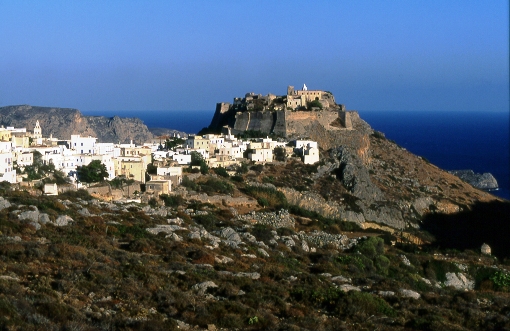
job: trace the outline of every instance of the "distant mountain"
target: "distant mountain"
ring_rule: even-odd
[[[18,127],[25,127],[29,130],[32,130],[38,120],[42,129],[43,136],[52,136],[61,139],[70,139],[71,134],[79,134],[83,136],[92,136],[97,137],[99,142],[103,142],[126,143],[132,140],[137,143],[142,143],[151,139],[153,135],[142,121],[137,118],[124,118],[116,116],[112,117],[96,116],[84,116],[79,110],[71,108],[43,107],[23,105],[0,107],[0,125]]]

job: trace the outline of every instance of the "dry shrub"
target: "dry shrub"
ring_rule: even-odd
[[[479,286],[479,290],[483,292],[487,292],[495,290],[494,289],[494,284],[491,280],[487,279],[482,281],[481,281]]]

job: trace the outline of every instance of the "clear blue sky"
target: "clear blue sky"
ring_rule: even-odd
[[[207,0],[199,1],[32,1],[0,0],[0,106],[23,104],[77,108],[83,110],[213,110],[217,101],[231,102],[234,96],[242,96],[247,92],[285,94],[287,85],[299,87],[305,82],[310,89],[330,90],[348,109],[369,110],[464,110],[504,111],[509,109],[509,6],[507,0],[475,1],[464,0],[388,1],[236,1]]]

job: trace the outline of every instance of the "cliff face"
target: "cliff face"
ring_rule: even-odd
[[[112,118],[101,116],[84,116],[78,109],[66,108],[40,107],[26,105],[14,106],[0,107],[0,125],[18,127],[26,127],[28,131],[33,129],[38,119],[43,132],[43,136],[52,136],[61,139],[70,139],[72,134],[79,134],[83,136],[89,136],[97,137],[99,142],[103,142],[126,143],[132,140],[137,143],[143,143],[150,139],[154,136],[148,129],[146,125],[138,118],[123,118],[116,116]]]

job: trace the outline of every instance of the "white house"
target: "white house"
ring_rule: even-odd
[[[166,178],[170,178],[174,185],[177,185],[182,183],[182,167],[158,167],[157,170],[157,175]]]
[[[95,137],[82,137],[79,135],[71,135],[70,146],[70,148],[76,150],[77,153],[84,154],[93,154],[95,150],[95,147],[97,138]]]
[[[297,140],[295,141],[296,145],[295,149],[300,149],[304,147],[312,148],[318,148],[318,146],[317,142],[313,141],[301,140]]]
[[[176,154],[172,157],[178,164],[183,165],[187,165],[191,163],[191,154]]]
[[[5,152],[7,151],[2,151],[4,152],[0,152],[0,181],[6,181],[10,183],[16,183],[16,170],[13,169],[13,156],[11,151]]]
[[[258,149],[253,149],[251,153],[248,154],[248,158],[252,161],[257,162],[272,162],[273,160],[273,150],[268,148],[256,148]]]
[[[305,148],[303,151],[303,160],[304,164],[313,164],[319,161],[319,149],[314,147],[310,147],[312,148]]]
[[[182,167],[158,167],[157,170],[157,175],[166,176],[182,176]]]
[[[23,167],[28,166],[33,164],[33,153],[29,152],[20,152],[16,153],[16,160],[17,164],[19,167]]]
[[[116,149],[114,144],[112,143],[95,143],[94,150],[92,154],[103,155],[110,155],[114,157],[120,156],[120,149]],[[117,156],[116,152],[118,152]]]

